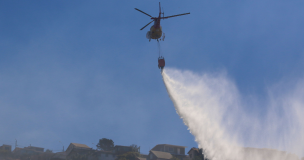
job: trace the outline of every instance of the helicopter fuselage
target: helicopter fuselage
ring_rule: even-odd
[[[148,31],[149,37],[152,39],[157,39],[161,38],[162,34],[162,27],[160,25],[160,19],[156,18],[154,20],[154,24],[155,25],[151,26],[150,31]]]
[[[153,26],[150,28],[150,31],[148,31],[150,35],[150,38],[153,39],[157,39],[161,38],[162,34],[162,27],[161,26],[157,28]]]

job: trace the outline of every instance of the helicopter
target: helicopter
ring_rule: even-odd
[[[161,12],[161,6],[159,1],[159,16],[157,17],[153,17],[150,15],[136,8],[134,9],[136,10],[150,17],[151,17],[152,21],[150,22],[139,30],[142,30],[153,22],[155,23],[153,24],[155,25],[151,26],[150,31],[147,32],[146,36],[147,40],[148,38],[150,43],[151,39],[156,39],[157,41],[162,40],[164,40],[165,36],[166,35],[162,32],[162,28],[160,24],[160,20],[162,19],[166,19],[174,17],[179,16],[190,14],[190,11],[189,13],[185,13],[176,15],[168,16],[164,17],[164,13],[165,12]],[[161,16],[162,14],[163,16]]]

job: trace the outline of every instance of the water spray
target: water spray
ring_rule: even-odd
[[[290,110],[282,115],[272,115],[262,120],[258,117],[252,117],[250,113],[246,113],[242,108],[241,96],[233,82],[227,78],[226,73],[218,74],[206,74],[198,75],[188,71],[181,71],[173,69],[165,69],[162,73],[164,83],[178,115],[181,117],[184,123],[188,128],[198,144],[198,147],[203,149],[206,156],[209,160],[266,160],[299,160],[298,156],[303,156],[304,148],[304,124],[302,116],[304,103],[300,96],[298,100],[292,100],[293,104],[285,100],[289,96],[285,96],[284,102],[277,102],[289,108],[284,107],[282,108]],[[251,139],[250,143],[243,142],[243,137]],[[279,131],[287,127],[292,130]],[[260,148],[246,147],[244,146],[260,146]],[[284,121],[272,121],[277,118]],[[286,147],[286,151],[279,151]],[[301,91],[303,96],[304,91],[300,90]],[[290,145],[281,145],[288,143]]]

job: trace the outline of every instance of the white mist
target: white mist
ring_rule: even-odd
[[[297,155],[302,157],[304,150],[304,83],[297,83],[290,89],[277,89],[278,87],[269,89],[269,96],[267,99],[267,103],[257,107],[267,107],[266,118],[253,113],[246,113],[245,107],[254,107],[254,104],[250,104],[239,92],[234,83],[227,77],[225,73],[211,74],[195,74],[189,71],[183,71],[167,68],[162,73],[163,79],[169,95],[174,105],[177,112],[194,136],[199,147],[204,149],[205,153],[209,159],[217,160],[232,159],[230,160],[243,159],[258,160],[271,159],[275,160],[298,159]],[[254,149],[256,148],[269,148],[267,149]]]

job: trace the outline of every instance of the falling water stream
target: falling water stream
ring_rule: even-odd
[[[275,160],[298,159],[303,156],[304,148],[304,82],[299,81],[294,87],[287,90],[283,93],[279,93],[276,89],[269,89],[267,101],[263,106],[254,106],[254,104],[246,103],[246,99],[239,92],[235,84],[228,77],[226,73],[217,73],[211,74],[207,73],[201,74],[196,74],[190,71],[182,71],[175,69],[166,68],[162,73],[164,84],[178,114],[190,131],[194,136],[199,148],[203,148],[205,154],[209,159],[216,160],[221,160],[228,159],[235,160],[239,159],[260,160],[271,159]],[[246,107],[267,107],[266,116],[262,116],[256,113],[246,111]]]

